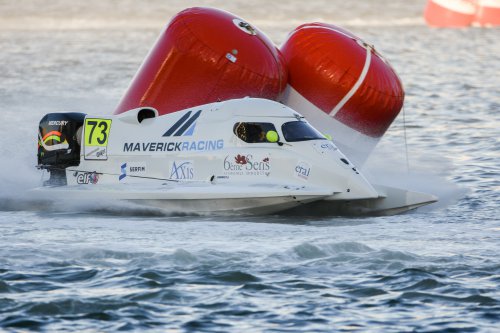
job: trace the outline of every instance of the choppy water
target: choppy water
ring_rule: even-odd
[[[305,219],[277,217],[235,218],[171,217],[163,213],[125,205],[100,205],[46,206],[22,200],[22,191],[38,184],[39,174],[34,170],[36,125],[43,114],[56,110],[110,113],[162,27],[171,15],[193,3],[181,1],[152,1],[142,5],[132,1],[88,1],[79,3],[27,1],[0,2],[0,218],[0,331],[58,331],[285,332],[496,332],[500,321],[500,221],[498,217],[500,202],[500,62],[499,29],[436,30],[427,28],[420,17],[425,1],[348,2],[344,1],[288,1],[276,6],[264,1],[202,2],[232,11],[261,27],[278,43],[299,23],[317,20],[340,24],[374,44],[391,62],[405,83],[407,95],[404,113],[396,120],[364,171],[371,177],[439,195],[440,203],[403,215],[390,217]],[[409,155],[409,175],[406,166],[404,121]]]

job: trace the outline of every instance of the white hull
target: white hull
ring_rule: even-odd
[[[175,183],[154,186],[120,185],[97,185],[91,187],[83,185],[48,187],[41,187],[34,189],[30,192],[33,199],[48,198],[67,198],[81,202],[92,202],[106,200],[124,200],[151,207],[159,208],[172,215],[260,215],[277,213],[289,209],[330,196],[333,192],[324,188],[318,188],[296,187],[284,185],[262,184],[246,184],[230,185],[199,182],[200,183],[185,183],[181,184]]]
[[[380,197],[373,199],[345,200],[336,200],[334,196],[312,202],[292,209],[286,212],[288,214],[306,216],[386,216],[404,213],[415,209],[438,201],[438,198],[429,194],[380,185],[374,185],[375,189],[380,193]]]
[[[158,208],[170,215],[215,215],[219,216],[234,215],[255,215],[278,214],[309,216],[380,216],[400,214],[437,201],[436,196],[380,185],[374,185],[381,196],[373,199],[340,200],[327,189],[317,188],[295,188],[284,185],[261,184],[257,185],[243,184],[239,186],[205,183],[196,184],[172,184],[153,187],[135,186],[98,186],[90,187],[86,186],[42,187],[34,189],[30,192],[34,199],[47,197],[68,198],[82,202],[92,202],[104,200],[126,200],[142,206]]]

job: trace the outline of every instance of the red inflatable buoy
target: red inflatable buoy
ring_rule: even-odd
[[[479,0],[477,4],[478,6],[473,24],[480,26],[489,27],[500,26],[500,0]]]
[[[114,113],[121,113],[131,109],[143,106],[150,106],[156,108],[160,114],[164,114],[211,102],[249,96],[278,100],[286,87],[287,73],[283,59],[273,43],[259,30],[245,21],[227,12],[212,8],[190,8],[179,13],[170,22],[143,63]]]
[[[326,134],[331,134],[351,157],[355,151],[360,153],[353,159],[362,162],[385,132],[403,107],[404,93],[401,81],[388,62],[370,46],[348,31],[333,25],[318,23],[312,23],[300,26],[291,32],[281,49],[289,71],[288,87],[284,99],[285,103],[305,115],[308,120]]]
[[[428,0],[424,13],[424,17],[428,25],[432,27],[444,27],[457,28],[470,26],[474,19],[476,11],[476,5],[475,0]]]

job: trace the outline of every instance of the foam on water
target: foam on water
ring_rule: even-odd
[[[24,190],[39,185],[40,175],[35,169],[37,123],[44,113],[63,110],[110,114],[164,24],[177,11],[194,4],[188,1],[152,1],[138,7],[134,1],[89,1],[68,7],[66,1],[44,1],[0,2],[0,137],[0,331],[99,331],[294,332],[368,331],[383,332],[494,332],[500,319],[499,205],[500,99],[498,94],[500,63],[497,29],[430,30],[418,21],[425,1],[350,2],[321,0],[312,2],[294,1],[272,4],[262,1],[204,2],[236,13],[263,28],[279,44],[297,24],[319,20],[346,26],[372,44],[393,64],[406,86],[405,122],[400,115],[363,169],[370,180],[437,194],[441,202],[408,214],[373,218],[305,218],[272,216],[248,218],[228,218],[171,216],[167,212],[116,202],[59,203],[24,199]]]

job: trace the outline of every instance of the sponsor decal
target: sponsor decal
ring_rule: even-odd
[[[69,145],[65,138],[63,141],[61,138],[62,137],[62,133],[58,131],[51,131],[42,136],[40,132],[38,134],[38,145],[43,147],[46,151],[52,151],[61,149],[65,149],[69,148]]]
[[[338,148],[331,142],[324,140],[324,142],[317,144],[319,143],[314,143],[313,146],[316,151],[321,154],[327,154],[332,153],[338,150]]]
[[[196,121],[201,114],[201,109],[191,116],[192,111],[190,111],[185,114],[171,127],[163,134],[164,137],[175,136],[189,136],[193,135],[195,126],[196,126]]]
[[[295,174],[295,176],[301,179],[306,180],[308,179],[311,171],[311,167],[310,164],[304,161],[299,161],[294,170]]]
[[[64,126],[70,121],[62,120],[57,120],[59,121],[52,120],[54,121],[49,121],[48,124],[50,126]]]
[[[84,126],[84,158],[87,160],[107,160],[107,148],[109,136],[112,120],[110,119],[90,118],[86,118]]]
[[[225,175],[267,176],[269,176],[271,168],[270,159],[268,156],[260,157],[256,157],[251,154],[244,155],[238,154],[237,156],[229,155],[225,157],[224,161],[224,165]]]
[[[169,179],[182,180],[190,180],[194,178],[194,166],[192,161],[173,161],[171,165]]]
[[[218,140],[208,140],[192,141],[170,142],[125,142],[123,148],[123,152],[164,152],[197,151],[211,151],[220,150],[224,148],[224,140],[220,139]]]
[[[120,165],[120,170],[119,181],[120,181],[124,179],[128,176],[142,175],[146,173],[146,166],[144,162],[127,162]]]
[[[95,148],[91,150],[85,152],[85,159],[100,160],[106,160],[107,158],[107,148],[105,147],[101,147],[103,148]]]
[[[227,53],[226,55],[226,59],[227,59],[233,63],[234,63],[238,60],[237,59],[233,54]]]
[[[143,166],[131,166],[129,167],[130,173],[142,173],[146,171],[146,168]]]
[[[120,168],[121,170],[121,174],[119,176],[119,181],[120,181],[126,177],[127,175],[126,171],[127,163],[123,163],[125,164],[122,164]]]
[[[323,150],[332,151],[337,151],[338,149],[334,144],[330,142],[328,142],[320,144],[320,148]]]
[[[98,183],[100,174],[96,172],[83,172],[77,171],[73,173],[73,175],[76,179],[77,184],[96,184]]]

